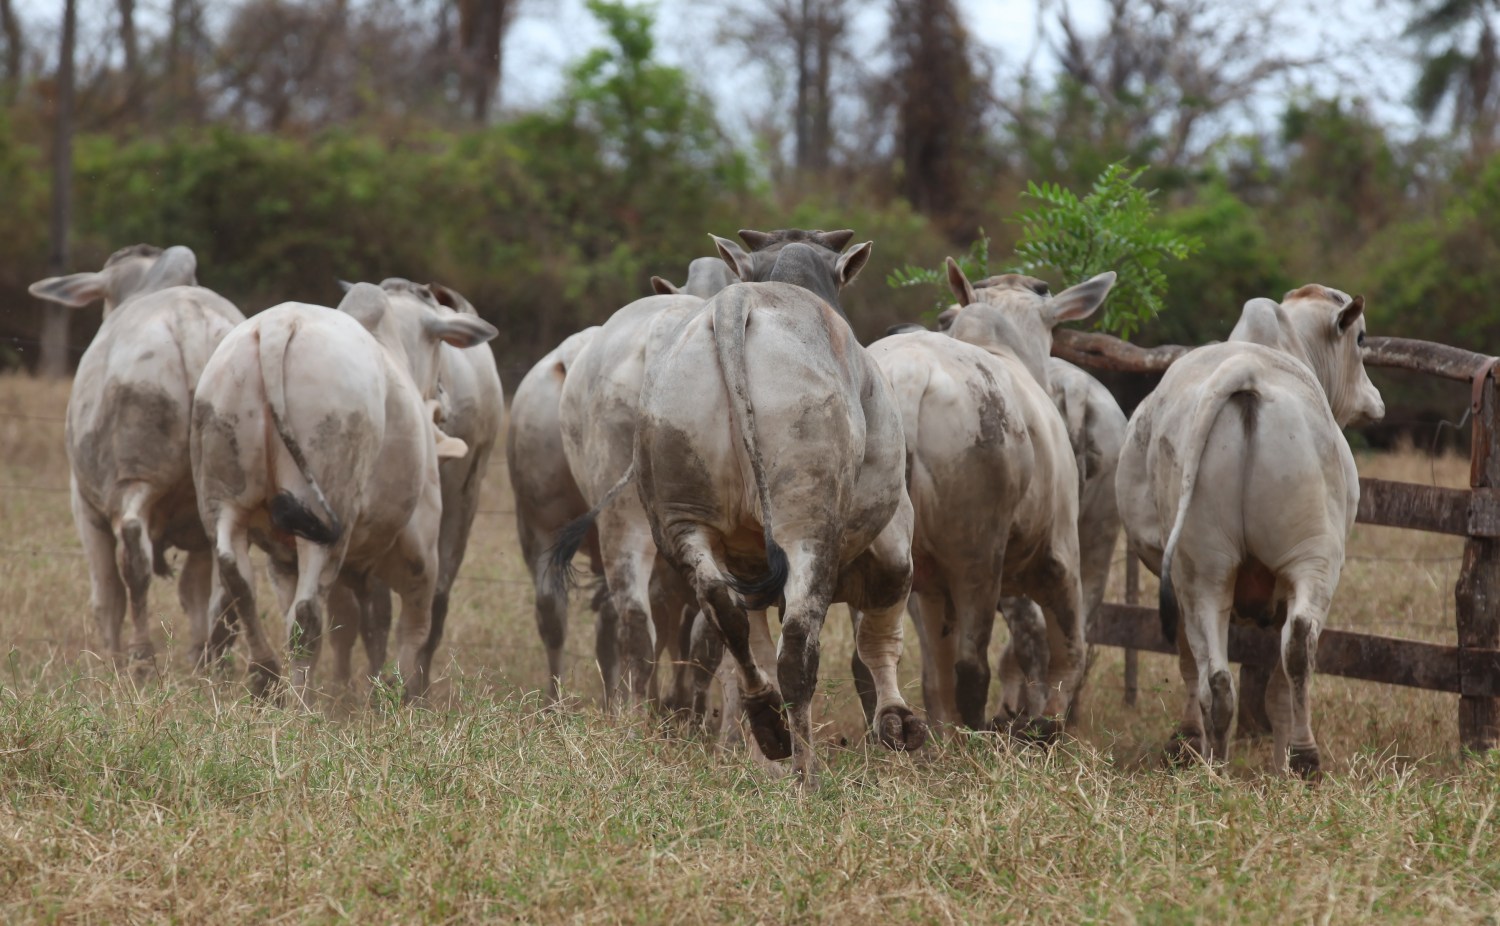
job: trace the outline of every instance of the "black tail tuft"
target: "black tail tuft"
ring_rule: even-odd
[[[278,529],[318,544],[326,546],[337,542],[343,530],[335,517],[330,524],[325,524],[312,511],[290,492],[282,491],[272,498],[269,508],[272,525]]]
[[[789,561],[783,549],[772,540],[768,540],[767,551],[769,569],[765,575],[755,579],[742,579],[732,576],[727,580],[730,587],[744,599],[746,607],[751,610],[762,610],[776,604],[782,596],[789,574]]]
[[[546,554],[549,560],[548,576],[556,588],[564,591],[577,587],[580,579],[571,562],[593,528],[598,512],[597,508],[570,522],[558,531],[554,543]]]
[[[1176,644],[1177,630],[1180,619],[1180,610],[1171,577],[1171,559],[1165,559],[1163,564],[1160,582],[1159,603],[1159,616],[1164,639],[1169,643]]]

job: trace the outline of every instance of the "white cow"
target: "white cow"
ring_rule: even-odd
[[[423,655],[428,665],[442,639],[452,586],[462,565],[489,461],[502,427],[505,410],[503,389],[491,349],[482,343],[464,350],[446,344],[439,348],[438,384],[442,432],[467,444],[468,451],[459,457],[441,457],[439,467],[442,502],[442,516],[439,537],[439,569],[434,594],[431,630]],[[382,583],[347,574],[329,598],[330,620],[336,628],[356,624],[365,643],[372,677],[378,674],[385,662],[391,613],[390,591]],[[461,294],[438,283],[419,284],[400,278],[387,278],[380,285],[390,301],[391,312],[412,313],[419,319],[435,310],[441,314],[452,312],[478,317],[477,311]],[[349,681],[352,636],[336,632],[329,635],[334,648],[336,680]],[[341,284],[347,291],[353,284]]]
[[[179,582],[180,601],[189,617],[195,651],[202,648],[212,587],[213,559],[199,519],[189,463],[188,436],[194,391],[200,374],[217,344],[244,317],[231,303],[195,282],[196,258],[188,248],[137,245],[115,252],[101,271],[40,280],[29,288],[33,295],[77,308],[104,299],[104,322],[80,361],[67,408],[66,441],[70,463],[72,512],[87,556],[92,586],[91,607],[109,652],[123,656],[122,626],[128,603],[133,629],[129,654],[143,662],[154,657],[147,602],[151,573],[168,574],[164,553],[169,546],[189,551]]]
[[[287,620],[295,692],[304,697],[320,649],[327,594],[342,570],[358,575],[373,574],[402,596],[397,636],[398,662],[408,699],[423,694],[429,681],[428,644],[438,572],[441,507],[438,456],[465,453],[463,442],[443,436],[432,421],[441,343],[468,348],[494,337],[497,329],[476,317],[458,313],[393,311],[385,291],[370,284],[356,284],[336,310],[288,302],[253,316],[225,338],[203,372],[194,406],[190,449],[202,523],[212,538],[225,601],[209,643],[210,658],[227,646],[231,622],[245,629],[250,650],[253,691],[262,696],[280,677],[280,663],[262,628],[250,584],[249,545],[254,542],[283,562],[295,550],[297,569]],[[345,622],[334,630],[353,632]]]
[[[927,332],[902,334],[879,341],[870,349],[898,396],[907,445],[910,494],[916,515],[913,589],[924,658],[923,687],[929,718],[982,730],[995,725],[985,715],[990,679],[987,651],[1002,587],[1030,595],[1044,607],[1050,632],[1045,683],[1028,686],[1015,719],[1015,727],[1028,735],[1055,737],[1082,676],[1084,645],[1077,528],[1080,481],[1067,428],[1047,389],[1051,330],[1058,322],[1090,316],[1106,297],[1115,275],[1105,274],[1049,298],[1043,282],[1014,274],[983,280],[983,300],[951,259],[948,278],[963,306],[948,336]]]
[[[1320,752],[1312,734],[1309,688],[1317,641],[1343,566],[1345,542],[1355,519],[1359,493],[1357,470],[1340,427],[1384,416],[1383,400],[1364,371],[1360,346],[1364,336],[1363,300],[1314,283],[1288,293],[1280,304],[1266,298],[1248,301],[1228,343],[1200,347],[1176,361],[1131,418],[1117,475],[1120,510],[1131,547],[1161,579],[1160,613],[1165,636],[1177,640],[1187,700],[1176,744],[1211,760],[1225,758],[1236,699],[1226,653],[1231,614],[1269,624],[1281,603],[1286,604],[1278,667],[1271,673],[1266,696],[1278,767],[1311,776],[1320,770]]]
[[[691,579],[701,609],[720,632],[739,669],[745,709],[759,748],[771,760],[791,756],[804,783],[813,782],[811,703],[816,687],[820,630],[830,604],[841,600],[864,612],[856,642],[878,690],[875,729],[886,746],[917,749],[926,738],[926,726],[908,707],[897,686],[902,606],[911,582],[911,508],[904,486],[905,455],[899,414],[890,388],[838,310],[838,290],[855,277],[872,250],[868,242],[840,254],[813,244],[795,241],[779,249],[764,283],[739,283],[722,291],[677,330],[646,373],[636,445],[640,498],[664,557]],[[764,615],[752,613],[784,599],[781,640],[774,656],[752,641]],[[740,278],[757,275],[753,257],[716,238]],[[776,661],[776,681],[769,675],[769,658]]]
[[[671,343],[676,328],[703,308],[704,300],[730,279],[725,262],[715,257],[694,260],[683,294],[656,295],[638,300],[615,312],[578,355],[563,384],[559,414],[568,466],[584,499],[600,511],[590,522],[595,530],[612,611],[600,614],[618,619],[617,647],[605,626],[597,648],[607,698],[613,696],[622,674],[631,700],[647,699],[654,672],[654,658],[664,647],[656,624],[675,637],[681,614],[653,616],[649,586],[659,555],[636,491],[619,492],[633,459],[642,384],[660,348]],[[853,233],[791,230],[767,233],[745,230],[739,234],[757,250],[748,253],[727,241],[741,267],[753,280],[764,277],[783,245],[802,240],[836,255]],[[558,544],[558,550],[577,550],[588,527],[581,525]],[[565,595],[560,568],[551,577],[560,586],[551,596]],[[660,291],[671,286],[662,281],[654,283]],[[672,578],[664,575],[657,581],[671,585]]]

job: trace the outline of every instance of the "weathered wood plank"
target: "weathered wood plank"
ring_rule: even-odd
[[[1478,537],[1500,537],[1500,493],[1493,489],[1458,489],[1367,478],[1360,478],[1361,495],[1357,520],[1362,523],[1413,529],[1459,536]]]
[[[1472,536],[1465,544],[1463,563],[1455,589],[1455,618],[1464,689],[1458,712],[1460,744],[1469,752],[1482,753],[1500,746],[1500,697],[1494,697],[1495,674],[1485,669],[1483,654],[1500,648],[1500,541],[1487,536]],[[1473,390],[1471,464],[1471,483],[1475,488],[1476,503],[1500,487],[1500,409],[1497,405],[1497,387],[1493,372],[1487,372],[1475,377]]]
[[[1424,689],[1458,693],[1462,690],[1458,647],[1356,633],[1326,627],[1319,638],[1316,668],[1317,673]],[[1162,638],[1157,612],[1153,608],[1105,603],[1089,633],[1089,643],[1127,647],[1174,655],[1177,649]],[[1229,657],[1235,663],[1274,664],[1279,641],[1275,631],[1247,626],[1231,627]],[[1475,659],[1489,659],[1491,654],[1482,654]]]
[[[1097,369],[1141,373],[1161,373],[1191,348],[1179,345],[1167,345],[1151,348],[1144,348],[1102,333],[1060,329],[1054,332],[1053,354],[1081,366]],[[1402,369],[1467,383],[1494,360],[1490,356],[1443,344],[1411,339],[1371,336],[1366,338],[1365,361],[1367,366]]]

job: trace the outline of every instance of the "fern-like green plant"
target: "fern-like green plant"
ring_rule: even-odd
[[[1121,162],[1108,166],[1083,198],[1059,185],[1029,183],[1025,196],[1038,203],[1010,219],[1021,226],[1022,236],[1016,248],[1017,271],[1035,275],[1049,272],[1061,278],[1064,286],[1070,286],[1110,269],[1117,273],[1117,279],[1095,327],[1127,339],[1161,310],[1168,281],[1159,266],[1164,259],[1183,259],[1202,248],[1201,239],[1153,227],[1155,192],[1136,185],[1145,168],[1130,169]]]
[[[940,291],[933,308],[924,314],[924,320],[930,322],[951,303],[945,269],[941,267],[934,269],[908,264],[891,270],[885,282],[892,288],[907,288],[917,286],[934,286]],[[981,226],[978,230],[978,238],[971,244],[967,253],[955,258],[969,279],[976,280],[989,276],[989,248],[990,240]]]

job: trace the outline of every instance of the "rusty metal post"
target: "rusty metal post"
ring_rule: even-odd
[[[1124,686],[1124,699],[1126,704],[1132,707],[1136,705],[1138,696],[1138,650],[1128,647],[1125,651]],[[1127,549],[1125,584],[1125,598],[1127,605],[1139,605],[1139,562],[1137,557]]]
[[[1500,540],[1470,536],[1465,545],[1462,568],[1455,590],[1461,688],[1458,717],[1461,748],[1478,755],[1500,745],[1500,699],[1487,694],[1495,690],[1495,680],[1488,677],[1494,664],[1492,660],[1466,659],[1466,650],[1500,650]],[[1476,495],[1500,492],[1500,423],[1496,417],[1495,362],[1491,362],[1473,378],[1471,486]]]

